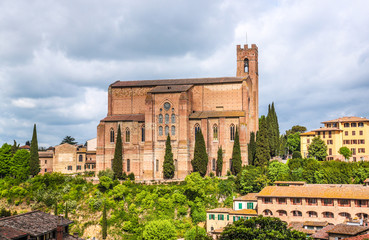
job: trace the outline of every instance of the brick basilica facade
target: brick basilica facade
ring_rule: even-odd
[[[116,136],[119,124],[121,128],[123,144],[123,169],[127,174],[133,172],[138,180],[163,179],[163,166],[166,135],[170,135],[175,168],[175,179],[183,179],[192,171],[191,160],[193,156],[195,140],[195,133],[200,127],[204,136],[209,159],[208,172],[215,172],[215,166],[218,148],[221,146],[223,150],[223,176],[230,168],[233,144],[236,128],[239,128],[242,160],[243,164],[247,164],[247,148],[250,132],[258,130],[258,47],[253,43],[250,49],[247,44],[242,47],[237,45],[237,70],[236,77],[181,79],[133,81],[117,81],[109,86],[108,93],[108,112],[106,117],[101,120],[97,128],[96,172],[111,168],[114,155]]]

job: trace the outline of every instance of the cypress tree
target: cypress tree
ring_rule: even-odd
[[[232,156],[232,168],[231,170],[233,175],[237,175],[241,170],[242,166],[241,152],[240,147],[239,136],[238,132],[238,128],[236,128],[235,138],[233,147]]]
[[[267,123],[267,127],[269,147],[271,157],[277,156],[277,155],[279,151],[279,128],[278,119],[275,111],[274,102],[270,105],[268,105],[268,113],[266,119]]]
[[[194,158],[191,162],[193,169],[194,172],[199,172],[202,177],[206,175],[208,163],[208,155],[207,155],[205,143],[203,135],[200,128],[200,130],[196,133],[195,147],[194,152]]]
[[[259,130],[257,134],[256,142],[255,161],[255,165],[262,166],[267,164],[267,163],[270,159],[270,154],[268,138],[267,122],[265,116],[261,116],[260,121]]]
[[[217,176],[221,176],[222,172],[223,164],[223,154],[222,147],[219,147],[218,150],[217,155],[216,170],[216,174]]]
[[[256,149],[255,134],[256,133],[252,132],[250,134],[250,141],[248,145],[248,164],[251,165],[255,165],[255,153]]]
[[[36,128],[36,124],[34,124],[33,133],[30,149],[30,173],[32,176],[36,176],[38,174],[40,170],[40,166],[38,150],[38,145]]]
[[[66,201],[65,208],[65,218],[68,219],[68,205]]]
[[[274,104],[274,102],[273,101],[271,109],[273,118],[273,144],[274,156],[277,156],[279,152],[280,146],[280,135],[278,119],[275,109]]]
[[[171,140],[169,134],[168,134],[166,142],[165,154],[164,159],[163,168],[164,178],[167,179],[172,179],[174,176],[175,168],[173,158],[173,156],[171,144]]]
[[[123,168],[122,163],[122,145],[121,132],[120,125],[118,125],[118,130],[117,134],[116,143],[115,149],[113,162],[112,167],[114,169],[112,169],[116,178],[121,179],[122,177]]]
[[[103,208],[102,224],[102,238],[105,239],[107,238],[107,220],[106,211],[106,207],[105,202]]]

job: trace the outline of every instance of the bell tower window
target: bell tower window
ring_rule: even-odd
[[[249,61],[246,57],[244,60],[244,72],[247,73],[249,72]]]

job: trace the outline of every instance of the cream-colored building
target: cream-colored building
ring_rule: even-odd
[[[327,160],[346,160],[338,152],[340,148],[344,146],[349,148],[352,152],[352,156],[349,160],[354,162],[359,161],[369,161],[369,119],[357,117],[343,117],[340,118],[323,122],[324,127],[305,133],[300,134],[301,143],[301,155],[304,157],[308,157],[308,148],[314,137],[318,136],[327,144]]]

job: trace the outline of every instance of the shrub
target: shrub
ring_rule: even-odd
[[[133,181],[135,180],[135,176],[133,172],[132,172],[127,176],[128,178],[129,179]]]

